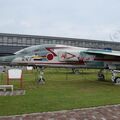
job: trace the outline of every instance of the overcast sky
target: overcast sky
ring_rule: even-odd
[[[105,40],[109,40],[120,41],[120,0],[0,0],[0,33],[8,33],[27,34],[49,36],[68,37],[79,38]]]

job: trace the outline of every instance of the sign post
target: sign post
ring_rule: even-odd
[[[20,87],[22,90],[23,86],[22,74],[22,70],[20,69],[10,69],[8,70],[7,79],[7,85],[9,85],[11,79],[12,80],[20,80]]]

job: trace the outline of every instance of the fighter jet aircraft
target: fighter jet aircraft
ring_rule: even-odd
[[[50,44],[46,44],[44,45],[37,45],[26,48],[14,53],[14,55],[8,56],[0,57],[0,64],[9,65],[15,65],[30,66],[49,67],[55,67],[74,68],[87,68],[100,69],[100,71],[98,75],[99,77],[104,79],[104,76],[102,72],[103,69],[108,69],[112,71],[112,77],[112,81],[115,83],[120,83],[120,78],[115,76],[114,72],[113,71],[115,70],[119,70],[120,68],[120,52],[106,49],[99,49],[85,48],[69,46],[65,45]]]

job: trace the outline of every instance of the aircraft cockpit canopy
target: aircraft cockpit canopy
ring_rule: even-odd
[[[40,46],[38,45],[34,46],[32,46],[27,48],[21,49],[23,50],[18,51],[14,54],[19,55],[25,54],[23,55],[28,54],[29,54],[40,51]]]

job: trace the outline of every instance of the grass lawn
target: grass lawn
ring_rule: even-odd
[[[53,111],[79,108],[83,108],[87,107],[105,105],[112,104],[116,104],[120,103],[120,86],[113,85],[110,79],[110,75],[106,72],[107,79],[106,82],[98,81],[97,80],[97,70],[82,70],[81,73],[76,75],[71,73],[71,70],[63,69],[54,69],[50,68],[45,70],[45,75],[46,83],[43,85],[38,85],[35,80],[35,71],[31,72],[24,72],[24,89],[26,90],[26,94],[23,96],[0,96],[0,114],[1,116],[6,115],[10,115],[30,113],[36,112]],[[0,76],[0,84],[4,83],[6,78],[4,74],[3,76]],[[15,81],[15,89],[17,89],[18,85]]]

